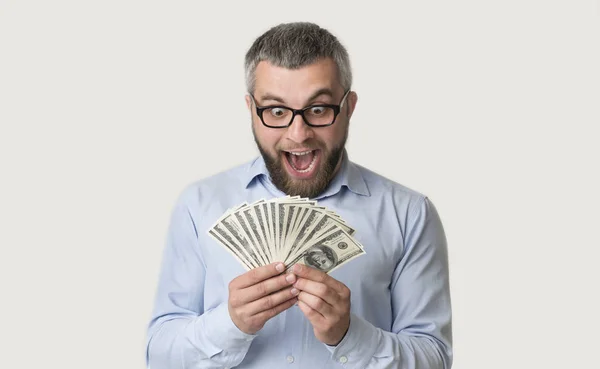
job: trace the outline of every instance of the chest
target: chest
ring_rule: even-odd
[[[365,254],[351,260],[329,274],[347,286],[352,292],[352,304],[358,308],[370,301],[390,301],[389,289],[394,271],[402,252],[403,244],[403,232],[396,216],[389,212],[384,211],[383,206],[365,206],[358,203],[347,204],[336,202],[328,202],[324,201],[319,204],[337,212],[346,222],[350,226],[355,229],[354,238],[364,246]],[[227,299],[229,282],[246,271],[245,267],[237,260],[230,250],[226,249],[205,232],[199,234],[199,244],[206,264],[205,307],[215,306]]]

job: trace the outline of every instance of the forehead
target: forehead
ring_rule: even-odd
[[[300,96],[312,93],[314,91],[325,88],[332,90],[341,89],[339,81],[337,66],[332,59],[326,58],[309,65],[296,69],[289,69],[273,65],[267,61],[261,61],[257,66],[255,73],[255,91],[257,94],[264,93],[270,93],[293,99]]]

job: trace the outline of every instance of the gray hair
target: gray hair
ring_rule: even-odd
[[[274,65],[289,69],[297,69],[311,64],[323,58],[331,58],[337,66],[340,82],[344,90],[350,89],[352,82],[352,75],[348,53],[338,39],[328,31],[313,23],[302,22],[280,24],[270,29],[256,39],[246,54],[245,59],[245,67],[246,85],[249,92],[254,92],[256,79],[255,70],[260,61],[268,61]]]

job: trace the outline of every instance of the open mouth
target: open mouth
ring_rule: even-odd
[[[296,177],[303,178],[307,178],[311,176],[315,170],[320,156],[319,154],[320,150],[305,150],[301,151],[284,151],[286,159],[290,173]]]

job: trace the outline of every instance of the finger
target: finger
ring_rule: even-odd
[[[302,301],[298,299],[298,306],[303,313],[311,323],[314,326],[320,326],[324,323],[325,319],[319,312],[313,309],[308,305]]]
[[[273,293],[291,285],[297,280],[295,275],[291,273],[287,273],[279,276],[272,277],[247,288],[238,291],[238,299],[243,304],[251,302]]]
[[[333,278],[327,274],[314,268],[299,264],[296,264],[292,269],[293,273],[297,276],[303,278],[313,280],[313,281],[323,283],[333,288],[340,293],[344,289],[345,285]]]
[[[313,281],[313,280],[302,278],[298,278],[298,280],[294,283],[294,287],[302,291],[305,291],[311,294],[319,297],[329,304],[335,306],[339,303],[340,297],[336,290],[323,283]]]
[[[237,277],[231,281],[230,285],[230,289],[240,289],[248,287],[279,274],[285,269],[284,265],[279,262],[277,263],[273,263],[253,269]]]
[[[298,301],[296,297],[292,298],[292,299],[285,301],[278,305],[270,309],[261,312],[251,317],[264,323],[265,322],[270,319],[291,307]]]
[[[290,287],[269,295],[263,297],[246,305],[244,308],[245,312],[250,316],[258,314],[262,312],[270,310],[279,305],[291,299],[295,299],[299,292],[299,291],[290,286]]]
[[[319,297],[304,291],[300,291],[298,295],[298,300],[304,303],[310,307],[321,315],[326,318],[333,315],[334,310],[333,306],[329,304]]]

